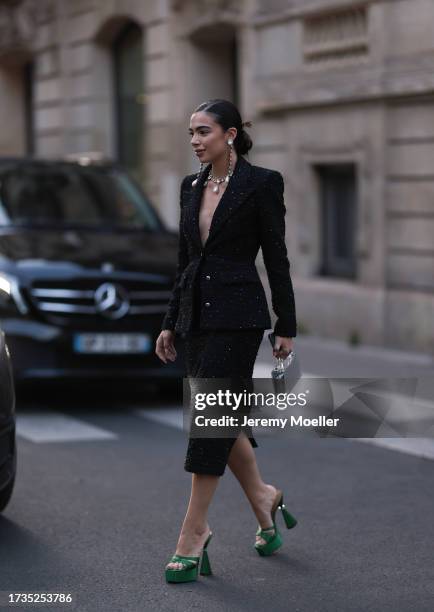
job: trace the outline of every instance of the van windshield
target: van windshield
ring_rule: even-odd
[[[20,161],[0,164],[0,226],[22,225],[39,227],[54,226],[105,228],[133,228],[149,230],[161,230],[161,222],[139,186],[121,169],[109,166],[84,166],[74,163],[54,163],[33,161],[24,163]]]

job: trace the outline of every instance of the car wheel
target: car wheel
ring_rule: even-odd
[[[7,485],[0,490],[0,513],[4,510],[8,504],[11,498],[13,491],[15,482],[16,472],[17,459],[16,452],[16,446],[15,449],[13,463],[13,475],[11,479]]]

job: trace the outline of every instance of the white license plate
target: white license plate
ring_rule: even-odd
[[[151,336],[146,334],[126,333],[82,333],[74,335],[73,342],[74,352],[85,353],[123,354],[130,353],[146,353],[151,351]]]

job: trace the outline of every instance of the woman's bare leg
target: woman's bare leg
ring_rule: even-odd
[[[272,526],[271,510],[277,491],[274,486],[264,483],[260,474],[254,451],[249,440],[245,434],[241,432],[233,446],[229,455],[228,465],[231,470],[240,483],[248,499],[262,529],[263,528]],[[260,536],[256,536],[257,541],[264,544],[266,543]]]
[[[182,526],[175,554],[186,556],[198,556],[209,534],[210,530],[207,520],[207,514],[209,506],[220,479],[220,476],[193,473],[190,499],[186,514]],[[176,569],[180,569],[183,567],[181,563],[171,562],[165,567]]]

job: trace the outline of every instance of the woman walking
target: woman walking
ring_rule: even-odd
[[[285,241],[285,207],[283,199],[283,178],[279,172],[252,165],[243,156],[252,148],[252,143],[237,108],[228,100],[214,99],[203,103],[192,113],[189,129],[191,144],[200,162],[199,175],[187,175],[182,182],[180,198],[181,206],[178,267],[172,295],[156,346],[156,353],[164,363],[176,360],[175,335],[180,334],[185,339],[186,373],[189,379],[216,378],[236,378],[250,386],[255,361],[265,330],[272,326],[264,289],[255,266],[256,255],[261,247],[271,291],[273,309],[276,314],[274,357],[286,357],[292,349],[296,330],[295,304]],[[207,519],[208,509],[220,478],[228,465],[243,489],[259,523],[254,546],[259,554],[267,556],[282,546],[282,538],[275,522],[276,509],[281,508],[288,529],[297,523],[284,507],[282,490],[262,480],[253,449],[258,446],[249,429],[241,428],[236,437],[202,438],[190,436],[183,469],[192,473],[191,495],[175,552],[165,569],[166,581],[173,582],[195,581],[199,572],[204,575],[212,573],[206,549],[212,535]]]

